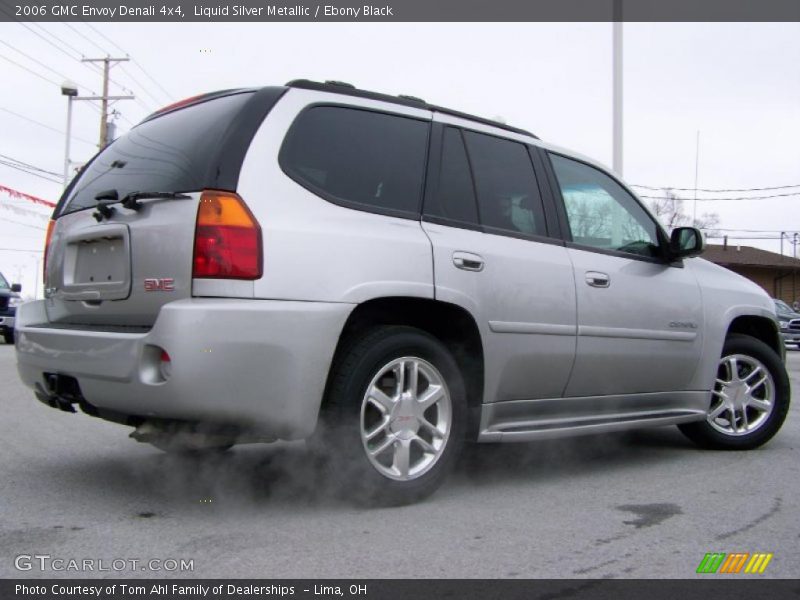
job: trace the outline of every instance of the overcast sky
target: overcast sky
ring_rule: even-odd
[[[137,61],[113,68],[111,93],[124,94],[123,86],[136,94],[137,100],[116,103],[120,134],[155,108],[191,95],[224,88],[279,84],[297,78],[344,80],[366,89],[419,96],[430,102],[487,117],[499,117],[542,138],[611,164],[611,24],[322,24],[91,24],[102,36],[83,23],[30,25],[0,22],[0,57],[11,59],[52,82],[0,59],[4,93],[0,97],[0,154],[59,174],[63,168],[66,102],[58,87],[64,76],[78,83],[81,96],[100,91],[101,75],[76,59],[81,54],[89,57],[130,55]],[[698,188],[759,188],[800,184],[800,24],[745,24],[624,24],[624,179],[633,184],[690,188],[694,186],[696,133],[700,131]],[[790,197],[750,201],[700,202],[697,213],[718,212],[722,229],[775,230],[763,233],[729,232],[731,236],[772,236],[777,239],[731,241],[779,251],[778,230],[800,231],[800,187],[770,192],[700,193],[700,197],[733,197],[798,192]],[[0,248],[40,251],[45,219],[0,207]],[[71,160],[83,162],[93,155],[99,131],[99,114],[88,102],[75,103]],[[0,164],[0,185],[52,200],[59,198],[61,186]],[[33,292],[36,253],[0,250],[0,270]],[[30,210],[36,205],[17,200],[13,205]]]

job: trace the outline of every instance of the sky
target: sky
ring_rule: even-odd
[[[294,78],[347,81],[363,89],[418,96],[434,104],[504,121],[529,130],[548,141],[610,164],[612,153],[612,25],[608,23],[428,23],[187,23],[133,24],[79,23],[0,23],[0,70],[4,91],[0,98],[0,163],[15,159],[58,175],[63,171],[67,102],[59,88],[65,77],[78,84],[80,96],[98,93],[102,75],[79,57],[129,56],[134,60],[111,68],[111,94],[137,96],[114,104],[120,135],[156,108],[195,94],[227,88],[282,84]],[[796,186],[772,191],[698,192],[698,198],[733,198],[795,193],[791,196],[754,200],[699,201],[696,214],[717,213],[730,242],[780,252],[779,231],[800,232],[800,39],[800,24],[712,23],[626,23],[623,28],[623,74],[624,96],[623,177],[627,182],[658,189],[635,188],[642,195],[662,195],[661,187],[684,188],[685,209],[692,214],[697,161],[697,187],[717,190]],[[41,297],[41,286],[35,286],[48,213],[47,208],[0,193],[0,271],[23,284],[24,295]],[[97,102],[74,102],[70,159],[81,164],[95,153],[100,124]],[[0,164],[0,185],[55,202],[61,193],[61,176],[38,172],[54,182]],[[783,252],[791,255],[793,244],[784,240]],[[733,239],[754,236],[774,239]]]

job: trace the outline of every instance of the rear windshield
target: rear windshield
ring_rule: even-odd
[[[120,199],[130,192],[189,192],[202,190],[208,178],[210,168],[217,158],[221,141],[236,116],[251,97],[252,92],[244,92],[208,100],[164,115],[139,125],[104,149],[87,167],[72,186],[70,193],[58,214],[64,214],[96,206],[95,196],[100,192],[115,189]]]

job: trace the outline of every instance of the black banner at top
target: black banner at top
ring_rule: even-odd
[[[1,0],[0,21],[73,22],[77,21],[134,22],[607,22],[611,21],[644,22],[746,22],[800,21],[800,1],[796,0],[449,0],[297,0],[286,2],[271,0],[70,0]]]

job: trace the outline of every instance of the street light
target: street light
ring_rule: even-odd
[[[65,153],[64,161],[63,182],[65,189],[68,183],[70,161],[69,157],[70,151],[71,132],[72,110],[72,100],[78,96],[78,89],[76,84],[70,81],[65,81],[61,86],[61,94],[68,97],[67,121],[66,130]]]

